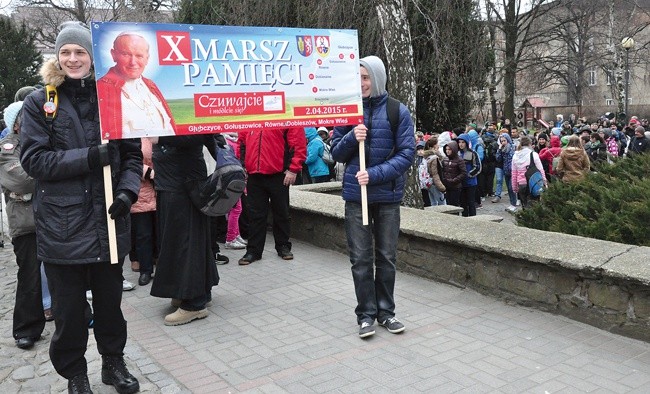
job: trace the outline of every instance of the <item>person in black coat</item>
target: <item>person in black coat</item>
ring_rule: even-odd
[[[51,89],[39,89],[25,99],[23,110],[21,166],[36,182],[33,204],[36,229],[38,259],[43,261],[51,293],[56,327],[50,346],[50,359],[57,372],[68,380],[68,390],[73,393],[90,393],[85,352],[87,347],[88,331],[85,313],[87,307],[86,292],[88,285],[93,292],[94,334],[102,361],[102,382],[112,385],[121,393],[133,393],[139,391],[139,382],[127,370],[123,357],[127,336],[127,327],[120,307],[122,294],[122,264],[130,249],[130,207],[137,199],[142,173],[142,156],[139,140],[117,140],[100,145],[99,111],[92,65],[92,44],[89,28],[78,22],[64,23],[55,43],[56,58],[44,64],[41,74],[45,83],[56,88],[52,97]],[[117,261],[111,262],[103,169],[110,165],[114,202],[107,208],[116,230]]]
[[[631,155],[648,152],[650,149],[650,141],[645,136],[645,128],[641,126],[637,126],[634,131],[634,136],[631,140],[629,144],[627,154]]]
[[[219,283],[219,278],[211,245],[212,241],[209,217],[202,213],[192,201],[188,188],[207,177],[207,167],[204,159],[203,150],[204,145],[213,156],[216,148],[216,138],[210,134],[190,136],[160,137],[158,142],[154,144],[152,156],[156,173],[157,210],[159,227],[160,247],[155,278],[152,285],[151,295],[163,298],[171,298],[176,311],[165,317],[164,324],[172,326],[185,324],[208,316],[207,303],[211,301],[211,288]]]

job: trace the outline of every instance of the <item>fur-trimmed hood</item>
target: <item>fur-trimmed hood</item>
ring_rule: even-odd
[[[62,85],[65,79],[65,73],[59,66],[57,59],[53,58],[44,62],[40,70],[40,74],[45,85],[52,85],[57,87]],[[94,68],[91,66],[91,74],[87,79],[95,80],[95,75]]]

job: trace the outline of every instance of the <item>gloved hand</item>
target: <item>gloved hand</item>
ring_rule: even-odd
[[[117,218],[123,217],[129,214],[132,203],[130,198],[127,193],[122,191],[118,191],[111,206],[109,207],[108,212],[110,215],[111,219],[115,220]]]
[[[93,146],[89,148],[87,157],[89,166],[92,169],[100,167],[104,167],[110,163],[109,147],[107,146],[110,144],[100,144],[102,145]]]

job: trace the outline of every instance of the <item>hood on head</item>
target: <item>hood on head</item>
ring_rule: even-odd
[[[326,127],[322,127],[322,126],[317,129],[317,133],[323,137],[323,136],[328,137],[329,137],[329,131]]]
[[[450,132],[449,131],[445,131],[439,135],[438,140],[439,146],[443,146],[450,142],[453,139]]]
[[[558,127],[556,127],[551,130],[552,134],[557,136],[561,135],[562,129]]]
[[[512,139],[510,135],[506,133],[501,133],[499,136],[499,138],[503,136],[507,141],[508,144],[512,144]]]
[[[386,93],[386,83],[387,79],[385,67],[383,61],[376,56],[368,56],[360,59],[360,65],[364,67],[368,72],[372,83],[370,98],[378,97]]]
[[[425,141],[418,141],[416,144],[416,149],[420,148],[424,148],[426,143]]]
[[[318,136],[317,129],[314,127],[306,127],[305,129],[304,127],[306,137],[309,142]]]
[[[460,140],[462,140],[466,142],[468,148],[472,150],[473,146],[470,136],[467,134],[461,134],[455,139]]]
[[[445,156],[444,147],[447,144],[453,139],[451,134],[449,131],[445,131],[438,136],[438,141],[439,151],[441,155]]]
[[[443,152],[446,156],[446,152],[445,149],[448,145],[451,148],[452,152],[452,154],[451,155],[447,155],[448,157],[453,159],[454,158],[458,155],[458,151],[459,151],[457,142],[455,141],[450,141],[450,142],[443,146]]]
[[[467,133],[470,138],[471,144],[472,147],[476,147],[479,143],[480,142],[480,138],[478,132],[474,130],[471,130]]]
[[[550,140],[550,146],[554,148],[559,148],[561,145],[560,137],[556,135],[553,135]]]

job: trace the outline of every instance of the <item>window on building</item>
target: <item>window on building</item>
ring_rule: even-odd
[[[613,70],[607,70],[606,73],[606,84],[609,86],[616,82],[614,77]]]
[[[590,86],[595,86],[597,83],[597,78],[596,70],[593,66],[589,71],[588,75],[589,85]]]
[[[614,104],[614,100],[612,99],[606,99],[606,105],[609,106],[613,106]]]

